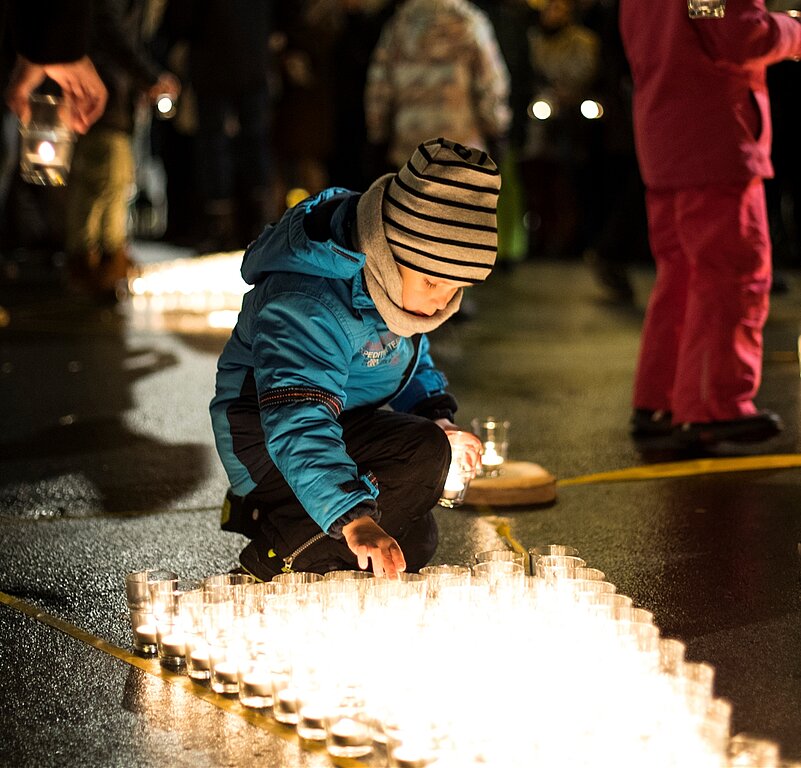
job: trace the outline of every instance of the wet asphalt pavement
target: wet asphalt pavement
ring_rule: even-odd
[[[0,764],[19,766],[330,766],[326,753],[302,749],[295,738],[265,718],[257,723],[203,699],[190,685],[170,684],[109,652],[109,645],[131,649],[122,578],[129,571],[162,565],[194,579],[231,568],[245,539],[219,530],[217,517],[227,482],[215,454],[207,409],[224,334],[179,332],[140,324],[130,305],[104,309],[67,295],[51,269],[25,262],[0,280],[0,516],[0,718]],[[471,291],[479,310],[472,321],[448,324],[432,335],[434,353],[460,402],[460,421],[499,412],[512,422],[511,458],[538,462],[561,480],[555,504],[537,508],[437,510],[442,539],[434,562],[467,563],[475,551],[504,545],[496,530],[496,515],[507,517],[513,538],[527,547],[543,543],[572,544],[639,606],[652,611],[663,635],[685,640],[690,658],[716,667],[716,693],[733,703],[733,732],[747,731],[779,742],[784,760],[801,760],[801,469],[771,467],[771,455],[799,452],[801,274],[790,273],[791,293],[775,297],[766,333],[764,379],[758,404],[782,413],[787,430],[774,441],[748,453],[764,457],[754,470],[610,482],[570,483],[574,478],[670,461],[706,458],[677,453],[668,445],[635,446],[627,434],[631,382],[643,309],[652,276],[647,265],[635,268],[636,307],[608,304],[583,263],[528,263]],[[715,457],[744,454],[726,446]],[[39,622],[29,612],[44,611]]]

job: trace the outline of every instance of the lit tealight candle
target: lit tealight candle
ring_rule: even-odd
[[[55,148],[51,142],[47,141],[43,141],[38,145],[37,150],[38,160],[43,163],[47,164],[52,163],[56,156]]]
[[[171,633],[164,636],[161,641],[161,651],[163,656],[172,657],[181,657],[185,656],[186,650],[185,638],[183,634],[179,633]]]
[[[322,730],[324,733],[325,723],[324,725],[325,713],[321,708],[314,706],[307,705],[300,708],[300,725],[306,729],[318,731]]]
[[[193,668],[197,670],[209,670],[210,666],[210,662],[208,650],[205,648],[195,648],[190,655],[190,661]]]
[[[244,697],[272,698],[272,681],[271,676],[267,673],[259,671],[252,671],[243,675],[241,682],[242,693]]]
[[[482,467],[489,470],[497,469],[497,468],[504,463],[504,457],[497,453],[494,441],[486,441],[484,444],[484,450],[481,459]]]
[[[134,629],[135,637],[139,644],[145,646],[155,646],[157,641],[157,631],[155,625],[147,624],[141,624]]]
[[[422,756],[419,751],[402,745],[392,750],[393,765],[397,768],[425,768],[432,762],[433,758]]]
[[[458,474],[449,470],[443,490],[443,497],[447,499],[457,499],[464,489],[464,482]]]
[[[313,705],[303,705],[300,709],[297,730],[299,736],[310,741],[320,742],[326,740],[325,721],[325,712],[319,706]]]
[[[351,718],[346,717],[341,719],[332,725],[329,732],[331,741],[338,747],[358,747],[364,745],[370,736],[366,724],[357,721]]]
[[[227,686],[230,685],[237,686],[239,681],[237,665],[233,662],[229,661],[221,661],[214,665],[213,676],[217,682]]]

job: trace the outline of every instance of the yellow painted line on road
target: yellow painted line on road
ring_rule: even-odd
[[[178,686],[189,695],[207,702],[218,708],[243,719],[255,726],[311,751],[321,751],[323,746],[313,743],[307,743],[300,739],[293,730],[276,722],[270,715],[242,705],[237,699],[225,697],[194,681],[186,675],[168,670],[162,667],[157,658],[144,658],[95,636],[16,597],[0,592],[0,603],[45,625],[57,629],[65,634],[166,682]],[[344,768],[364,768],[364,763],[346,758],[337,758],[335,764]]]
[[[609,471],[556,480],[559,487],[597,483],[668,478],[686,477],[709,474],[777,469],[801,468],[801,454],[777,454],[771,455],[740,457],[711,458],[674,462],[658,463],[619,470]]]
[[[506,518],[498,518],[495,525],[495,529],[499,536],[506,540],[511,549],[518,553],[528,557],[528,550],[517,540],[511,535],[511,521]]]

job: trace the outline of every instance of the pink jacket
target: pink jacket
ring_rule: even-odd
[[[633,114],[637,152],[643,178],[648,188],[665,189],[714,183],[740,183],[755,177],[772,177],[770,109],[766,81],[766,66],[783,59],[801,56],[801,23],[784,13],[768,13],[763,0],[728,0],[723,19],[689,19],[684,0],[620,0],[620,28],[634,83]]]

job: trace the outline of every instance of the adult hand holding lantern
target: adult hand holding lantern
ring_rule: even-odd
[[[108,97],[108,93],[91,60],[86,56],[70,62],[39,64],[30,61],[22,55],[18,55],[5,95],[6,101],[10,109],[17,114],[22,124],[26,126],[31,117],[30,97],[47,76],[58,83],[69,109],[63,116],[64,122],[68,128],[82,134],[103,114]]]

